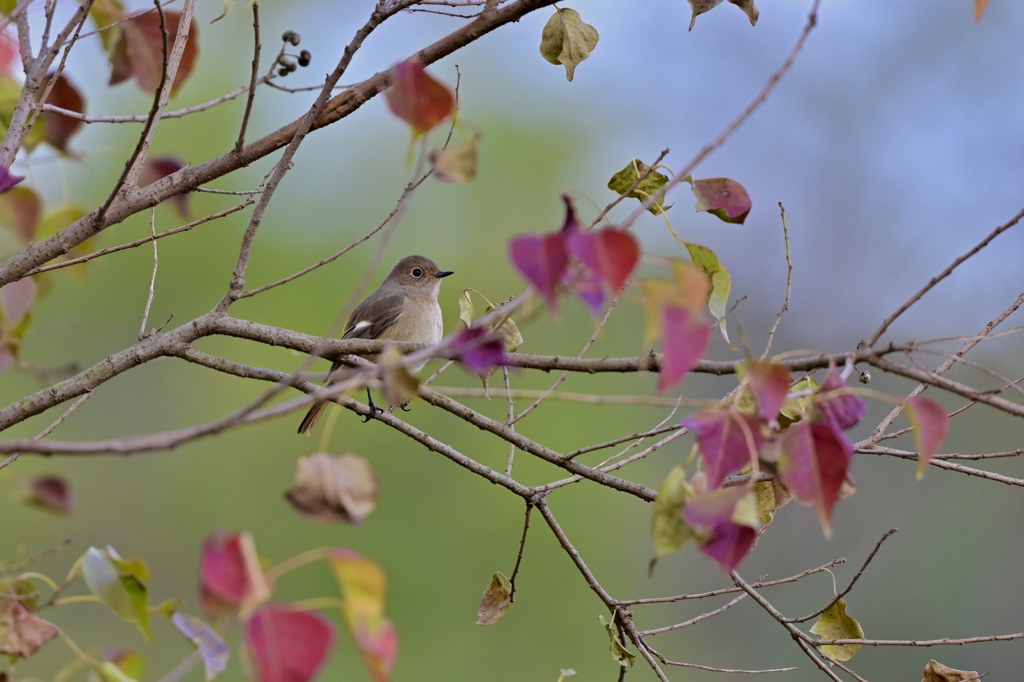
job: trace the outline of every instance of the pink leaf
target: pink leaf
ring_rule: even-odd
[[[726,222],[743,224],[751,208],[751,200],[746,190],[739,182],[726,178],[712,178],[700,180],[692,180],[692,189],[697,199],[696,210],[701,211],[706,211]]]
[[[852,427],[859,423],[866,413],[866,405],[856,396],[849,392],[844,381],[834,366],[830,366],[825,378],[812,399],[812,404],[822,417],[833,424],[837,430],[844,430]]]
[[[597,273],[608,288],[610,294],[614,296],[618,294],[624,284],[629,278],[639,260],[640,250],[637,241],[629,232],[615,228],[607,228],[599,231],[589,231],[575,230],[568,234],[566,242],[568,252],[591,271]]]
[[[906,402],[905,407],[909,419],[913,428],[916,447],[918,451],[918,461],[917,478],[922,477],[930,460],[936,453],[948,434],[949,424],[949,418],[946,409],[940,404],[933,400],[919,396],[915,396]]]
[[[4,75],[8,74],[19,53],[16,40],[5,30],[0,33],[0,75]]]
[[[793,492],[795,496],[815,508],[826,536],[831,534],[830,519],[842,485],[846,478],[854,450],[833,422],[802,422],[791,425],[781,438],[778,471],[783,484]]]
[[[707,469],[708,483],[711,488],[718,488],[727,476],[742,469],[756,460],[764,442],[758,421],[754,416],[743,414],[730,410],[717,409],[701,412],[684,419],[682,424],[694,432]]]
[[[334,626],[319,614],[283,605],[264,605],[254,612],[246,627],[245,636],[246,648],[253,665],[257,682],[306,682],[314,678],[326,659],[334,639]]]
[[[683,511],[683,519],[696,536],[702,552],[714,559],[727,571],[733,570],[751,549],[756,538],[756,526],[745,522],[743,513],[737,513],[739,504],[749,502],[751,512],[756,508],[750,500],[745,500],[751,493],[750,488],[732,487],[711,490],[686,502]]]
[[[710,329],[700,312],[692,309],[673,305],[665,305],[662,310],[662,338],[663,356],[658,386],[659,390],[664,391],[678,383],[696,364],[702,356],[710,339]]]
[[[517,269],[544,297],[552,310],[557,310],[557,289],[568,262],[564,237],[560,232],[546,235],[528,234],[515,237],[509,242],[509,252],[512,262]]]
[[[566,284],[590,309],[595,315],[602,309],[605,299],[600,274],[586,267],[578,267],[571,269],[567,269],[564,274],[563,280]]]
[[[8,329],[15,327],[32,309],[37,295],[37,287],[33,278],[28,277],[12,282],[0,288],[0,309]]]
[[[748,380],[760,413],[765,420],[773,420],[777,417],[782,406],[787,398],[792,379],[790,370],[785,366],[766,361],[754,361],[747,368]]]
[[[394,66],[391,71],[391,86],[385,93],[385,99],[389,108],[393,113],[411,126],[415,137],[424,134],[448,117],[454,111],[454,98],[452,93],[447,87],[427,73],[423,64],[417,58],[411,58]]]

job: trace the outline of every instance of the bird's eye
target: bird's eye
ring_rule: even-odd
[[[417,267],[418,268],[414,268],[411,272],[412,276],[416,278],[420,278],[423,274],[423,273],[422,269]]]

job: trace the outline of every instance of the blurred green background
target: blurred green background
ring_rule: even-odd
[[[786,205],[795,268],[792,305],[774,347],[848,351],[923,282],[1020,208],[1024,66],[1018,37],[1024,5],[994,2],[980,25],[972,22],[967,2],[827,3],[797,64],[757,115],[699,169],[698,177],[728,175],[748,187],[755,207],[742,228],[693,212],[687,190],[676,191],[670,216],[678,232],[717,251],[734,276],[735,318],[756,349],[784,299],[785,261],[777,203]],[[535,515],[513,609],[498,626],[475,627],[477,603],[494,570],[512,571],[524,515],[521,502],[385,428],[340,414],[329,449],[370,457],[382,485],[381,506],[360,528],[316,525],[295,515],[283,500],[297,457],[313,452],[319,441],[295,436],[299,414],[166,452],[126,457],[26,457],[0,473],[0,557],[74,542],[36,567],[59,579],[88,545],[109,546],[151,565],[154,602],[176,595],[195,614],[197,557],[203,537],[217,528],[252,530],[260,554],[273,563],[316,546],[349,546],[380,562],[389,578],[388,612],[401,636],[395,680],[551,680],[570,667],[585,681],[616,676],[597,617],[605,610]],[[496,301],[524,289],[504,254],[510,235],[559,227],[562,191],[572,192],[585,218],[611,199],[606,179],[635,156],[649,162],[666,146],[677,169],[742,110],[793,46],[810,3],[764,3],[757,28],[728,4],[701,17],[691,34],[686,3],[659,1],[638,6],[590,1],[572,5],[601,32],[601,43],[571,82],[536,53],[547,10],[484,38],[430,69],[451,85],[459,66],[461,116],[483,134],[478,180],[465,186],[428,182],[415,194],[372,284],[401,256],[421,252],[456,272],[441,291],[447,329],[456,328],[460,289],[472,286]],[[916,483],[911,463],[862,456],[853,467],[860,491],[837,508],[832,541],[824,539],[811,510],[787,507],[740,569],[746,579],[783,577],[843,556],[836,578],[844,586],[883,532],[899,527],[846,602],[870,638],[923,639],[1024,631],[1015,596],[1023,551],[1016,532],[1022,506],[1017,488],[934,470]],[[376,98],[344,122],[310,136],[265,216],[247,276],[250,288],[290,274],[363,235],[389,212],[410,175],[407,131]],[[82,281],[62,277],[38,309],[23,354],[35,366],[89,365],[134,342],[145,301],[153,256],[148,245],[94,262]],[[551,508],[606,589],[622,598],[704,591],[728,584],[714,563],[688,548],[647,577],[649,506],[588,484],[551,495]],[[61,439],[103,439],[211,421],[248,403],[266,388],[167,359],[138,368],[106,384],[53,435]],[[1012,231],[969,263],[895,326],[891,339],[975,334],[1019,294],[1024,240]],[[247,212],[162,241],[150,326],[180,324],[211,308],[227,286]],[[780,626],[747,602],[719,617],[652,641],[668,658],[733,669],[799,665],[779,679],[821,679]],[[94,207],[111,187],[138,132],[137,127],[90,125],[71,143],[80,160],[59,160],[43,149],[16,167],[52,206],[68,201]],[[234,315],[309,333],[326,333],[372,256],[374,241],[307,277],[236,305]],[[285,28],[299,31],[314,63],[288,80],[310,86],[329,70],[373,3],[349,1],[262,6],[266,57]],[[247,81],[252,24],[244,6],[212,26],[221,3],[199,4],[201,59],[171,108],[203,102]],[[550,402],[519,425],[523,433],[563,451],[652,427],[668,410]],[[1020,643],[957,648],[863,650],[852,663],[869,680],[917,680],[928,658],[1010,680],[1021,657]],[[190,651],[184,640],[161,621],[153,645],[99,606],[82,604],[46,614],[90,652],[109,645],[143,651],[155,680]],[[236,100],[192,118],[162,122],[153,150],[199,164],[233,145],[242,104]],[[453,29],[458,20],[421,14],[401,17],[371,36],[343,82],[356,82]],[[87,92],[89,113],[141,113],[149,103],[131,84],[106,89],[107,70],[97,44],[86,42],[70,63],[70,74]],[[508,447],[424,404],[414,403],[408,420],[485,464],[503,468]],[[566,301],[560,321],[544,316],[523,330],[526,353],[576,353],[595,323],[576,301]],[[954,422],[948,451],[984,452],[1020,447],[1020,424],[976,408]],[[72,481],[79,509],[71,518],[56,518],[16,503],[17,477],[56,472]],[[590,355],[643,353],[638,302],[628,294]],[[266,133],[302,113],[315,95],[259,91],[250,137]],[[211,338],[198,347],[234,360],[288,371],[303,362],[297,353]],[[823,575],[766,593],[788,616],[811,612],[831,598],[832,580]],[[572,376],[562,387],[573,392],[654,393],[654,376]],[[276,596],[284,601],[333,593],[333,581],[324,567],[309,567],[283,579]],[[626,472],[651,487],[688,454],[691,442],[682,438]],[[726,599],[637,609],[641,627],[660,627],[720,606]],[[1020,343],[1011,337],[994,341],[973,358],[1011,377],[1019,376]],[[344,632],[321,679],[370,679]],[[682,256],[662,222],[646,215],[635,228],[649,254]],[[17,670],[48,680],[72,654],[56,641]],[[105,232],[96,245],[112,246],[149,233],[148,216],[138,216]],[[41,386],[25,373],[0,374],[0,400],[6,404]],[[560,478],[557,471],[518,452],[514,475],[530,484]],[[691,376],[679,390],[686,397],[716,397],[732,381]],[[271,168],[266,160],[215,183],[221,189],[249,189]],[[56,409],[10,429],[4,438],[31,437],[60,414]],[[233,198],[204,194],[189,199],[195,216],[227,208]],[[544,388],[556,377],[518,372],[511,379],[518,388]],[[498,397],[469,403],[495,418],[504,417],[505,402]],[[477,386],[476,379],[453,367],[438,383]],[[984,468],[1020,477],[1020,462],[1007,459]],[[671,679],[721,679],[720,673],[671,671]],[[175,213],[157,210],[158,230],[181,224]],[[974,370],[955,370],[955,379],[992,386]],[[739,357],[716,339],[711,357]],[[884,416],[886,405],[874,402],[865,425]],[[911,384],[879,381],[872,385],[899,393]],[[224,680],[243,679],[235,658]],[[630,678],[654,678],[640,663]]]

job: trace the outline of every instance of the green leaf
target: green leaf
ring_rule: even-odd
[[[555,65],[564,65],[568,82],[573,80],[575,67],[589,56],[598,43],[599,37],[597,30],[592,26],[583,22],[577,11],[568,8],[556,10],[543,29],[540,52],[544,59]]]
[[[464,289],[459,298],[459,307],[460,311],[459,318],[468,328],[472,326],[476,318],[475,308],[470,293],[471,289]]]
[[[811,376],[806,376],[791,387],[790,392],[800,397],[790,398],[785,402],[780,410],[779,421],[780,426],[784,428],[807,417],[807,410],[811,403],[813,396],[819,385],[817,381]]]
[[[811,628],[811,633],[818,635],[822,640],[841,639],[864,639],[864,633],[860,623],[846,613],[846,604],[843,599],[839,599],[826,610]],[[843,662],[853,657],[860,648],[860,644],[847,644],[845,645],[827,645],[820,647],[823,653],[837,661]]]
[[[731,277],[727,269],[723,266],[714,252],[707,247],[698,244],[686,242],[685,245],[693,263],[708,276],[711,286],[708,299],[708,309],[717,321],[724,318],[731,290]]]
[[[677,551],[693,538],[693,534],[683,521],[682,512],[685,501],[693,497],[693,490],[686,480],[686,474],[684,466],[676,466],[668,474],[659,488],[653,507],[651,523],[651,533],[655,554],[649,565],[649,573],[652,572],[659,558]]]
[[[626,196],[630,198],[635,198],[642,202],[666,185],[670,179],[665,175],[656,171],[650,172],[650,167],[635,157],[627,166],[612,176],[607,184],[608,188],[620,195],[630,191]],[[664,197],[662,196],[646,210],[655,215],[659,215],[672,206],[664,206]],[[645,176],[646,176],[633,190],[629,191],[638,178]]]
[[[610,644],[610,652],[613,658],[622,668],[631,668],[636,656],[626,649],[619,636],[618,630],[615,626],[614,621],[608,622],[603,616],[599,616],[599,620],[609,636]]]
[[[0,138],[6,137],[12,120],[13,114],[21,96],[22,84],[8,74],[0,77]],[[25,137],[23,145],[26,150],[31,150],[40,143],[44,141],[46,136],[45,125],[45,120],[39,117]]]
[[[137,576],[140,572],[137,561],[125,562],[108,550],[100,550],[95,547],[90,547],[81,558],[81,569],[84,580],[90,592],[121,618],[136,625],[147,641],[151,639],[151,631],[149,621],[147,587]],[[119,571],[118,563],[130,567],[131,572],[123,574]]]
[[[109,55],[121,35],[121,27],[113,25],[124,17],[124,7],[118,0],[95,0],[89,11],[89,16],[98,29],[104,29],[109,26],[112,28],[100,31],[100,37],[104,49]]]

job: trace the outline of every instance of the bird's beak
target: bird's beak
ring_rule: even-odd
[[[438,278],[444,278],[454,274],[454,271],[440,271],[437,275]]]

